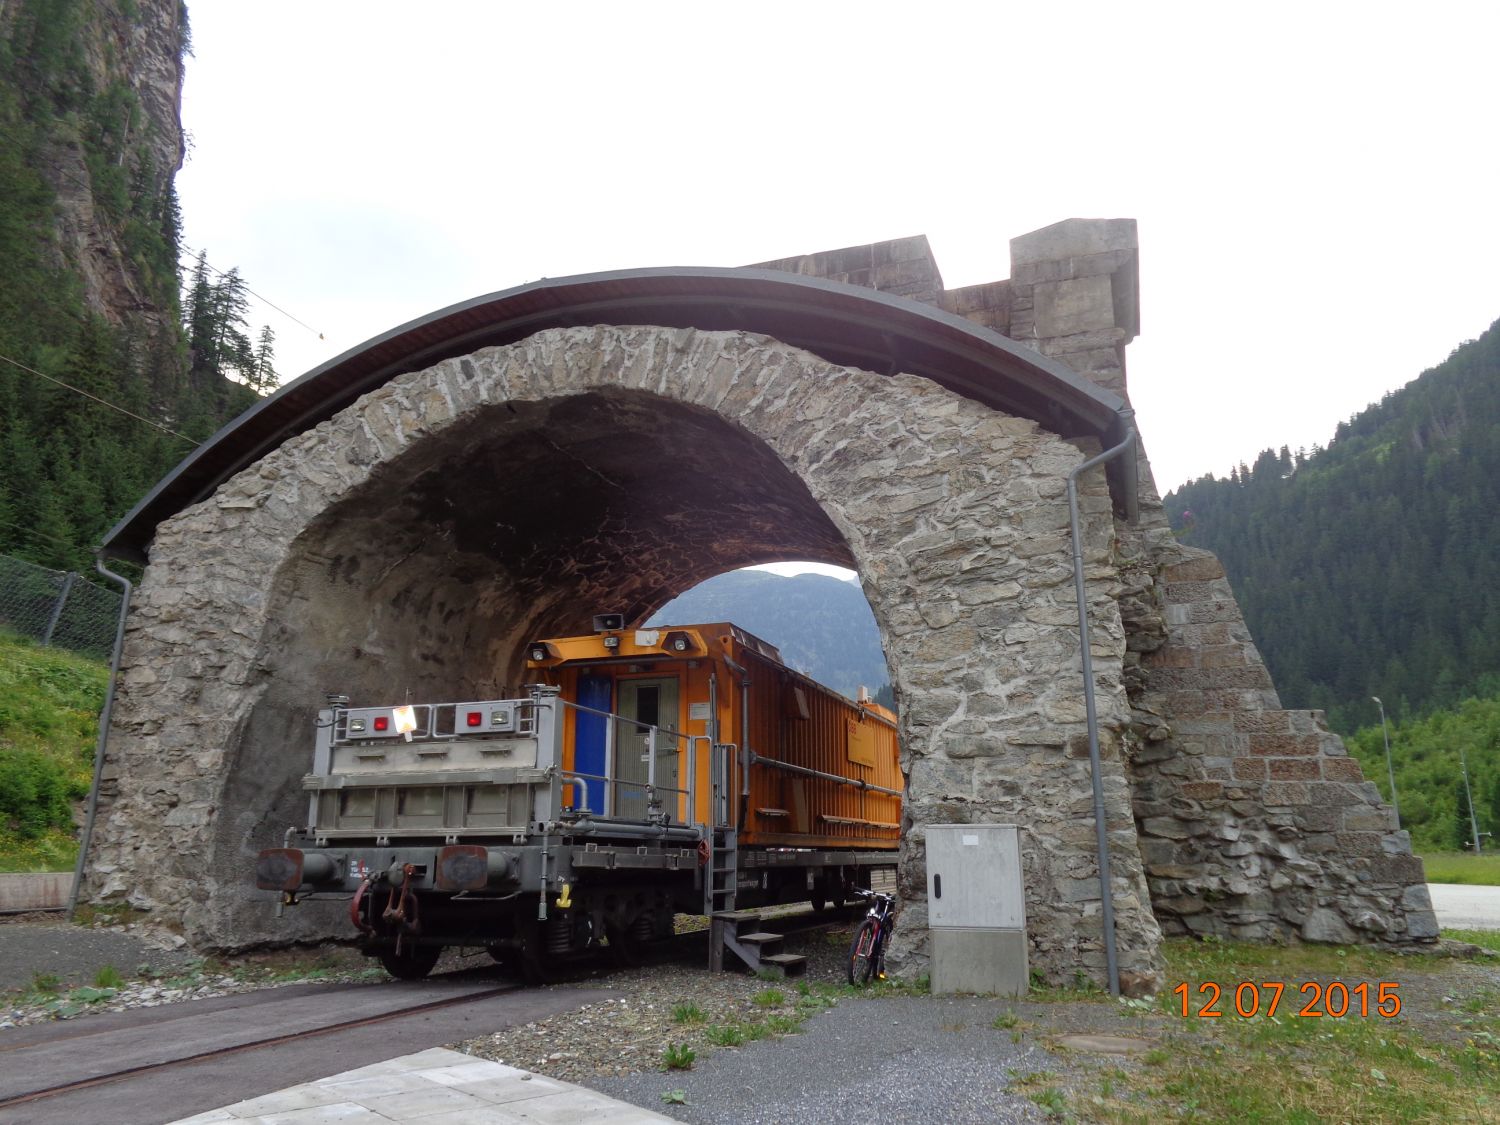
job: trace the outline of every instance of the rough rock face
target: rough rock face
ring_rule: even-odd
[[[166,207],[172,181],[186,154],[179,112],[187,12],[177,0],[74,0],[70,2],[23,2],[0,5],[0,35],[20,54],[39,53],[39,44],[65,41],[48,54],[48,70],[29,79],[43,88],[22,90],[24,98],[59,100],[76,108],[70,114],[52,110],[34,117],[45,122],[45,147],[38,165],[57,194],[55,244],[59,267],[78,278],[86,306],[113,323],[165,324],[175,290],[176,276],[151,276],[128,244],[122,211],[127,207]]]

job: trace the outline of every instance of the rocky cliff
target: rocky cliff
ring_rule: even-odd
[[[0,6],[0,82],[5,87],[0,126],[28,178],[34,206],[28,218],[39,267],[60,273],[87,310],[150,337],[177,330],[177,213],[172,184],[185,152],[179,109],[187,31],[186,8],[176,0],[22,0]]]

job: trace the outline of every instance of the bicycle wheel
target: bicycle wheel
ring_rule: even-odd
[[[876,962],[879,958],[879,941],[880,935],[878,922],[872,918],[866,918],[858,929],[851,944],[848,962],[848,980],[851,985],[866,985],[876,970]]]

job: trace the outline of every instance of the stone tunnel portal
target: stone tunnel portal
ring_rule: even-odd
[[[334,910],[277,923],[248,890],[248,859],[299,817],[311,719],[322,693],[484,695],[518,681],[520,645],[540,633],[574,632],[605,608],[639,620],[678,591],[729,567],[796,556],[854,567],[875,615],[899,702],[906,788],[899,882],[904,910],[892,956],[919,969],[926,957],[925,828],[942,822],[1020,824],[1032,965],[1057,982],[1102,974],[1100,899],[1065,480],[1088,452],[1118,443],[1129,428],[1122,350],[1137,329],[1134,222],[1072,219],[1013,240],[1011,280],[946,291],[921,237],[739,269],[656,269],[545,280],[459,304],[380,336],[283,388],[194,452],[109,534],[106,555],[150,561],[130,612],[88,865],[88,896],[157,912],[205,950],[342,933]],[[1216,559],[1173,540],[1141,454],[1081,477],[1082,541],[1121,987],[1136,992],[1159,984],[1161,930],[1269,940],[1426,942],[1438,934],[1420,867],[1393,815],[1316,712],[1283,711]]]
[[[275,925],[244,888],[249,859],[301,817],[311,715],[325,690],[365,697],[481,698],[519,682],[521,647],[534,636],[587,630],[592,613],[613,610],[639,621],[675,594],[718,571],[793,556],[854,567],[875,615],[902,713],[909,807],[901,861],[913,941],[923,940],[921,827],[931,815],[1027,824],[1038,842],[1027,871],[1037,904],[1038,963],[1053,972],[1097,956],[1098,928],[1083,892],[1097,888],[1072,840],[1089,791],[1087,758],[1076,753],[1082,714],[1063,475],[1083,458],[1078,448],[1035,423],[960,397],[926,379],[839,367],[765,336],[643,327],[555,328],[398,377],[274,451],[159,528],[137,612],[136,661],[183,667],[212,658],[222,673],[167,716],[147,672],[123,700],[121,756],[156,757],[161,745],[222,746],[221,753],[174,756],[166,778],[133,768],[96,850],[115,871],[138,816],[172,821],[178,831],[137,891],[159,903],[184,902],[188,932],[201,944],[230,945],[339,932],[333,917],[306,910]],[[1157,936],[1134,849],[1119,858],[1123,962],[1150,973]],[[1124,637],[1112,601],[1101,596],[1102,631],[1115,655],[1101,660],[1105,726],[1118,732],[1127,714],[1118,660]],[[1103,475],[1088,486],[1090,552],[1102,559],[1113,522]],[[1110,823],[1128,838],[1131,818],[1126,781],[1113,752],[1106,789]],[[193,630],[184,632],[174,598],[194,589]]]

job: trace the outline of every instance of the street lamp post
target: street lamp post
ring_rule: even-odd
[[[1392,801],[1392,807],[1395,812],[1399,830],[1400,824],[1400,815],[1386,719],[1382,701],[1377,697],[1371,697],[1380,709],[1381,719]]]
[[[1473,843],[1476,856],[1482,854],[1480,835],[1477,825],[1477,819],[1473,802],[1466,762],[1466,754],[1461,744],[1460,748],[1461,767],[1469,810]]]

